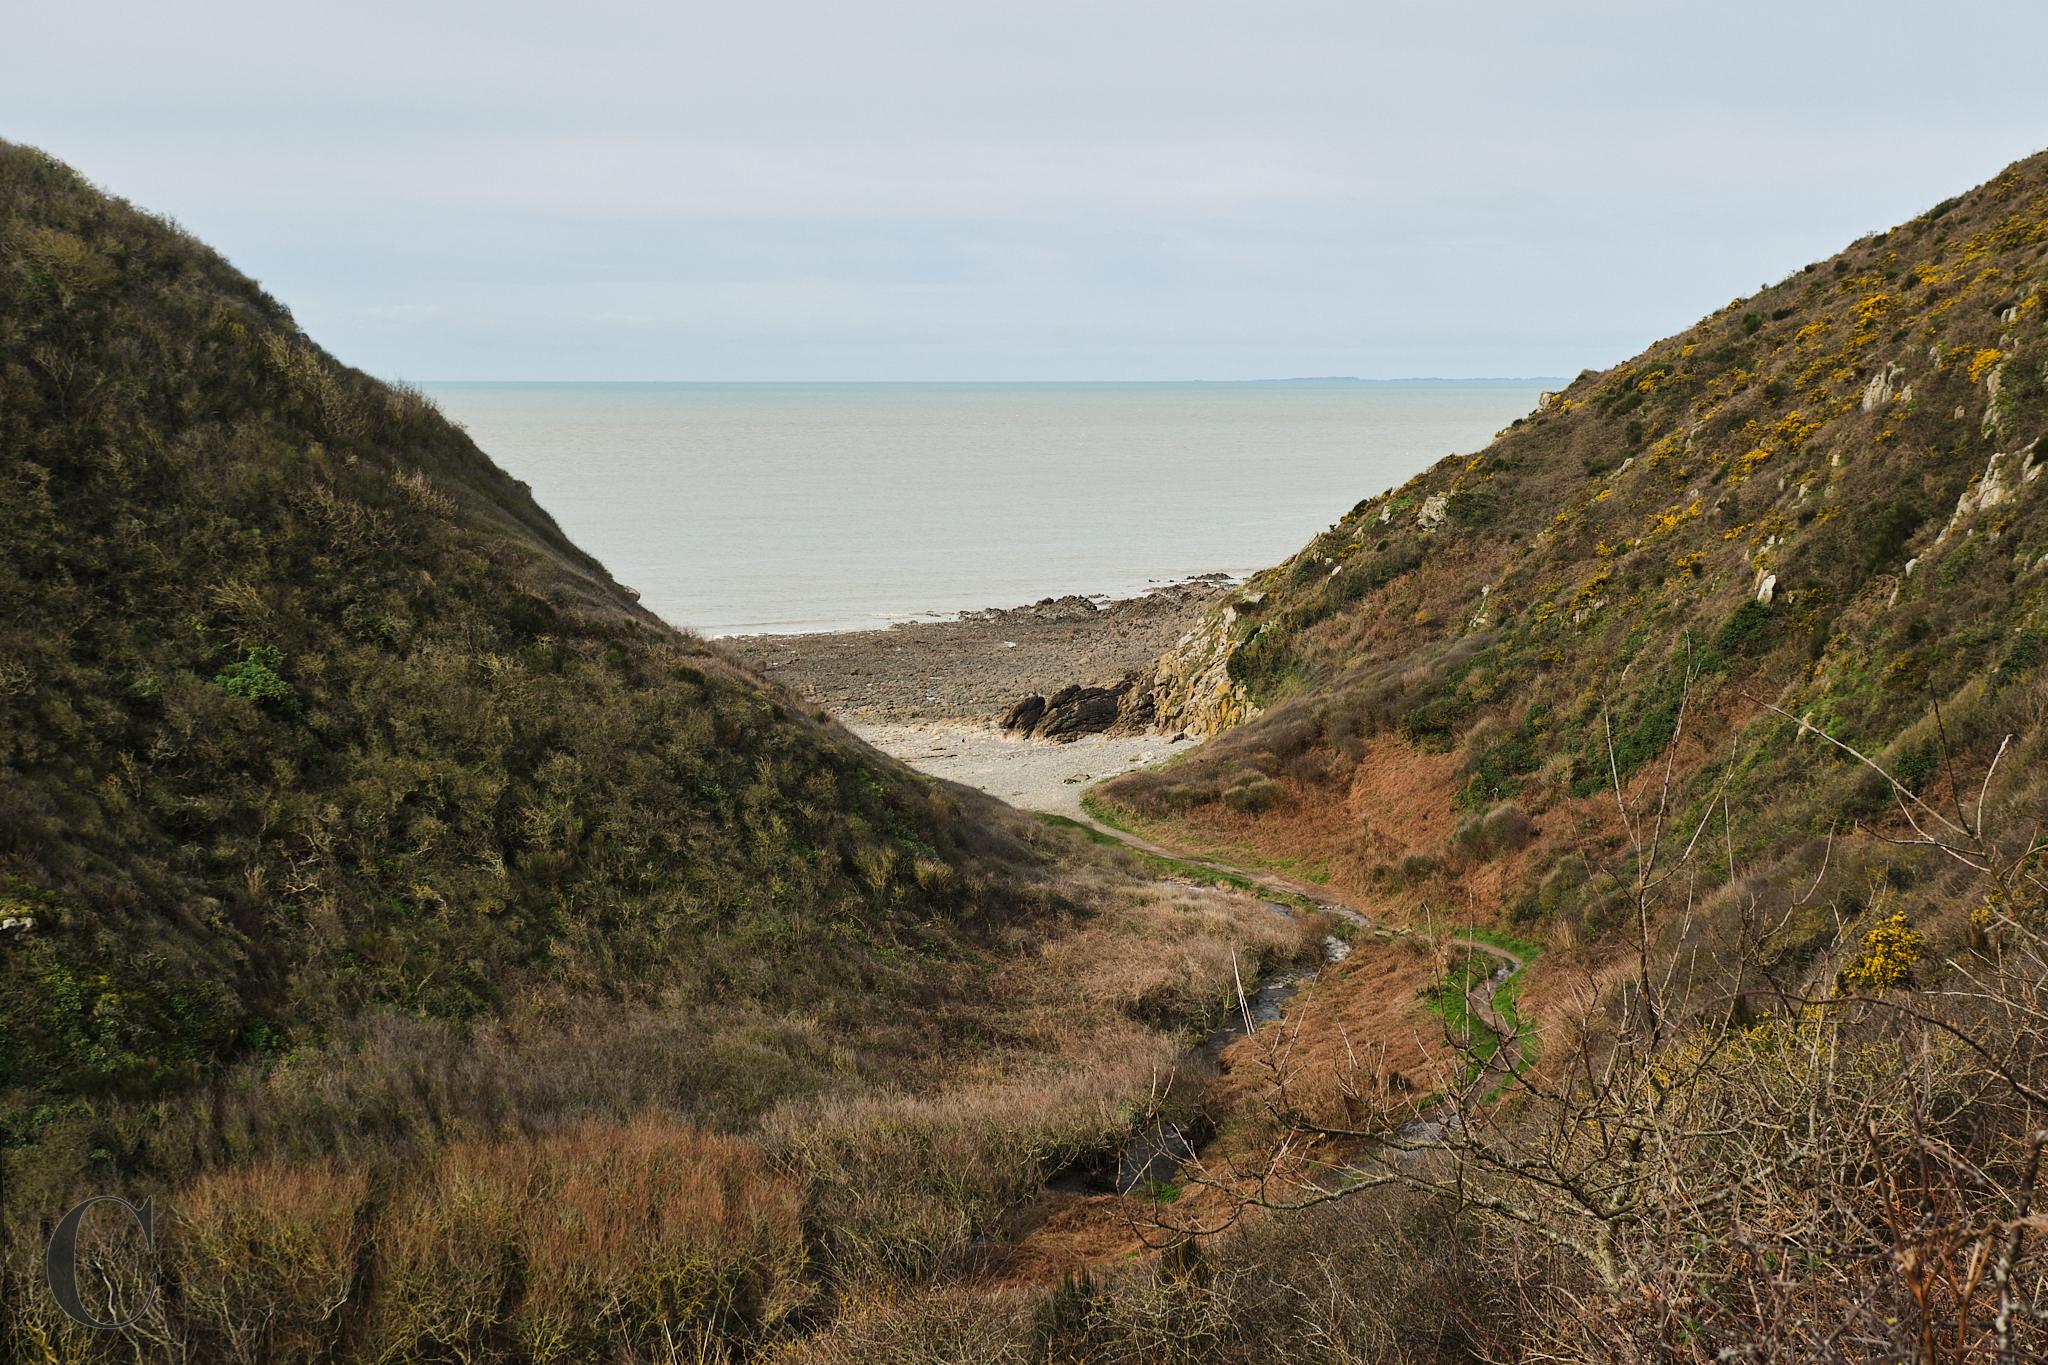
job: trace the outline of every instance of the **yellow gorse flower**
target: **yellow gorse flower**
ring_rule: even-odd
[[[1908,923],[1905,912],[1895,912],[1870,930],[1863,939],[1864,953],[1841,972],[1840,985],[1845,989],[1883,990],[1901,984],[1924,954],[1925,938]]]

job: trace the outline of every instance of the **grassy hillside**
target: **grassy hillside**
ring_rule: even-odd
[[[949,951],[954,923],[986,907],[961,872],[971,860],[949,803],[647,614],[427,400],[342,367],[299,333],[283,309],[188,236],[96,191],[33,150],[0,149],[0,520],[9,530],[0,576],[0,904],[19,925],[0,944],[0,1094],[16,1141],[48,1097],[137,1096],[187,1085],[225,1057],[288,1049],[372,1005],[445,1020],[491,1014],[527,981],[629,999],[657,990],[804,998],[849,987],[887,991],[901,956]]]
[[[1057,909],[1035,860],[994,816],[932,788],[649,615],[427,401],[342,367],[301,334],[278,304],[177,228],[103,195],[37,151],[0,147],[0,769],[0,1151],[16,1218],[47,1213],[61,1195],[281,1153],[384,1146],[411,1134],[660,1102],[729,1122],[848,1070],[835,1030],[893,1057],[937,1045],[957,982],[1000,937]]]
[[[1147,1113],[1147,1094],[1239,974],[1311,944],[1253,899],[1158,886],[1078,839],[898,766],[698,641],[653,619],[426,399],[343,367],[301,334],[277,302],[177,228],[102,193],[42,153],[0,143],[0,1015],[0,1361],[719,1360],[803,1333],[846,1296],[957,1268],[1053,1170],[1099,1159]],[[90,1304],[112,1320],[148,1302],[130,1330],[94,1333],[63,1318],[43,1282],[42,1249],[65,1206],[101,1193],[159,1200],[154,1263],[119,1215],[90,1225],[81,1258]]]
[[[1208,1086],[1177,1064],[1242,979],[1317,948],[1317,928],[1224,889],[1144,882],[1135,861],[903,771],[645,612],[425,400],[338,366],[213,253],[29,150],[0,155],[0,1092],[0,1361],[1392,1361],[2033,1358],[2048,1348],[2048,1270],[2034,1254],[2048,1134],[2048,366],[2048,156],[1816,266],[1556,395],[1496,439],[1354,509],[1160,660],[1147,691],[1161,715],[1216,739],[1107,787],[1100,813],[1174,843],[1321,883],[1405,935],[1365,932]],[[149,1305],[131,1331],[95,1334],[62,1321],[39,1283],[42,1239],[67,1201],[106,1191],[163,1201],[154,1266],[110,1222],[87,1247],[98,1306]],[[1197,1136],[1194,1159],[1130,1197],[1047,1190],[1049,1176],[1106,1167],[1162,1114]]]
[[[2048,312],[2048,157],[2038,157],[1890,232],[1875,234],[1601,373],[1586,373],[1476,454],[1449,457],[1400,488],[1359,504],[1287,563],[1255,577],[1204,633],[1163,662],[1155,682],[1162,712],[1201,729],[1256,715],[1183,764],[1117,782],[1109,796],[1143,818],[1182,823],[1193,836],[1320,864],[1361,892],[1414,901],[1416,886],[1482,914],[1596,940],[1616,928],[1616,905],[1577,891],[1588,833],[1616,780],[1635,780],[1666,749],[1689,686],[1694,714],[1679,769],[1696,801],[1727,776],[1745,814],[1729,856],[1756,867],[1835,829],[1882,820],[1895,806],[1886,783],[1768,707],[1779,708],[1885,762],[1917,793],[1948,792],[1951,765],[1980,774],[2005,734],[2019,735],[2007,774],[2040,773],[2042,669],[2048,656]],[[1834,926],[1821,915],[1789,928],[1786,951],[1815,951]],[[1463,874],[1505,858],[1513,867],[1476,879]]]
[[[1182,847],[1311,875],[1392,925],[1473,925],[1544,949],[1510,1003],[1528,1036],[1516,1071],[1442,1084],[1460,1119],[1425,1163],[1379,1146],[1401,1115],[1360,1113],[1382,1077],[1355,1060],[1333,1078],[1348,1105],[1332,1120],[1289,1100],[1303,1082],[1277,1074],[1263,1103],[1274,1151],[1334,1152],[1353,1196],[1330,1205],[1323,1166],[1280,1198],[1226,1177],[1211,1189],[1272,1216],[1216,1255],[1199,1288],[1164,1272],[1086,1294],[1069,1306],[1070,1342],[1106,1355],[1149,1334],[1203,1332],[1218,1345],[1188,1358],[1389,1360],[2024,1359],[2048,1350],[2048,1273],[2033,1252],[2048,1126],[2048,271],[2048,154],[1728,307],[1612,370],[1585,373],[1475,454],[1454,456],[1347,513],[1287,563],[1257,576],[1153,670],[1159,714],[1216,739],[1159,770],[1117,778],[1096,798],[1101,815]]]

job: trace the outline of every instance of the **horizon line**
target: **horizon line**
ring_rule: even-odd
[[[609,386],[740,385],[779,386],[810,385],[1021,385],[1355,385],[1499,383],[1569,383],[1572,377],[1557,375],[1416,375],[1384,377],[1338,376],[1293,376],[1225,379],[1201,378],[1104,379],[1063,378],[1039,379],[988,378],[958,379],[898,378],[890,379],[821,379],[817,378],[737,379],[415,378],[398,378],[389,382],[416,385],[529,385],[540,384]]]

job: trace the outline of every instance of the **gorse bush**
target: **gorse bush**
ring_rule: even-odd
[[[1514,1010],[1539,1025],[1532,1068],[1445,1074],[1440,1149],[1417,1153],[1407,1109],[1363,1113],[1386,1088],[1361,1059],[1341,977],[1316,988],[1344,1029],[1344,1122],[1317,1129],[1292,1012],[1254,1110],[1277,1127],[1270,1169],[1219,1147],[1217,1173],[1178,1204],[1217,1272],[1210,1291],[1148,1272],[1067,1309],[1098,1324],[1138,1317],[1192,1360],[1258,1359],[1291,1332],[1299,1359],[1358,1360],[2029,1359],[2043,1354],[2048,1284],[2032,1247],[2044,1150],[2042,813],[2048,803],[2048,477],[2048,153],[1892,232],[1867,238],[1605,371],[1588,371],[1478,452],[1447,457],[1402,487],[1360,503],[1285,565],[1255,576],[1157,670],[1156,713],[1217,738],[1166,769],[1120,776],[1104,792],[1161,840],[1202,840],[1329,867],[1329,885],[1388,925],[1508,922],[1549,949]],[[1391,1309],[1333,1288],[1337,1275],[1388,1282],[1387,1251],[1359,1238],[1265,1303],[1234,1301],[1225,1205],[1263,1210],[1271,1225],[1317,1219],[1339,1180],[1359,1202],[1425,1186],[1456,1214],[1439,1270],[1478,1273],[1487,1290],[1440,1300],[1426,1323],[1384,1332]],[[1245,816],[1217,808],[1234,772],[1261,753],[1285,754],[1306,716],[1325,759],[1324,805]],[[1145,1356],[1106,1332],[1085,1339],[1103,1358]]]
[[[0,1158],[7,1162],[0,1360],[622,1360],[1302,1360],[2023,1359],[2043,1353],[2043,1273],[2032,1252],[2048,1095],[2040,812],[2048,800],[2048,481],[2028,477],[2048,425],[2047,158],[1573,384],[1487,447],[1360,505],[1192,637],[1158,704],[1199,729],[1254,717],[1168,769],[1121,778],[1102,803],[1369,891],[1384,924],[1443,913],[1462,923],[1440,1077],[1336,1075],[1340,1129],[1288,1095],[1314,1060],[1288,1028],[1212,1142],[1145,1217],[1230,1220],[1149,1258],[984,1295],[1054,1172],[1090,1170],[1157,1110],[1191,1114],[1173,1062],[1250,967],[1315,949],[1316,931],[1210,889],[1134,908],[1045,873],[1091,846],[1051,825],[1021,826],[885,762],[645,612],[425,400],[340,367],[214,254],[28,151],[0,156],[0,906],[26,925],[0,934]],[[27,1291],[53,1211],[102,1182],[165,1195],[162,1296],[135,1336],[89,1335]],[[1293,1005],[1355,1006],[1345,987],[1422,946],[1368,937]],[[1550,950],[1526,981],[1495,951],[1506,916]],[[146,1287],[112,1244],[87,1257],[121,1303]],[[1338,1013],[1339,1068],[1371,1068],[1377,1043]],[[1418,1101],[1445,1119],[1427,1144],[1401,1137]]]
[[[1518,800],[1540,824],[1553,808],[1661,776],[1650,764],[1676,732],[1681,691],[1696,693],[1695,730],[1675,760],[1686,771],[1710,760],[1764,800],[1800,810],[1800,836],[1890,812],[1890,791],[1821,741],[1782,746],[1781,727],[1802,725],[1900,756],[1903,782],[1937,794],[1944,778],[1911,753],[1933,737],[1914,732],[1932,698],[1953,718],[2000,704],[1979,691],[2029,693],[2048,653],[2037,645],[2048,611],[2048,481],[2040,478],[2047,427],[2048,157],[2034,157],[1932,218],[1856,243],[1826,267],[1800,272],[1605,371],[1588,371],[1478,452],[1447,457],[1403,486],[1359,503],[1285,564],[1253,577],[1157,671],[1153,702],[1162,718],[1222,735],[1171,768],[1116,778],[1110,799],[1197,832],[1242,814],[1219,806],[1246,754],[1283,754],[1305,716],[1333,764],[1320,787],[1343,792],[1356,764],[1393,765],[1396,748],[1417,752],[1405,803],[1447,797],[1461,813]],[[1322,851],[1358,890],[1409,852],[1378,832],[1401,827],[1360,804],[1393,799],[1393,777],[1351,795],[1344,842]],[[1272,840],[1298,854],[1305,821],[1294,811],[1266,813]],[[1520,903],[1571,849],[1541,849],[1511,899]],[[1446,793],[1429,756],[1457,749],[1462,760]]]
[[[1904,911],[1896,911],[1867,932],[1863,938],[1861,956],[1844,968],[1840,978],[1841,987],[1850,990],[1882,990],[1902,984],[1925,953],[1924,935],[1911,926]]]

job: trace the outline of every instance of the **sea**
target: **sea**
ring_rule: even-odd
[[[503,468],[526,483],[568,534],[670,623],[710,636],[861,629],[1068,594],[1123,596],[1205,573],[1241,576],[1283,560],[1362,499],[1398,485],[1445,454],[1474,452],[1560,381],[1544,379],[1191,383],[434,383],[419,385]]]

